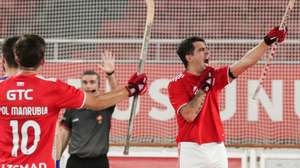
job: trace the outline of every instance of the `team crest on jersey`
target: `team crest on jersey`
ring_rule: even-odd
[[[103,120],[103,116],[102,115],[98,115],[96,118],[96,119],[99,125],[100,124],[101,124]]]
[[[15,84],[19,87],[20,87],[24,86],[24,82],[18,82]]]

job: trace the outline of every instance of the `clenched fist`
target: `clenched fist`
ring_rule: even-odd
[[[137,95],[141,95],[145,93],[147,90],[147,77],[145,73],[139,74],[138,76],[137,72],[135,73],[131,76],[131,77],[128,82],[128,86],[127,84],[126,89],[127,89],[129,93],[129,97]]]
[[[270,46],[271,45],[275,42],[277,41],[279,43],[283,42],[285,38],[285,37],[287,34],[287,30],[285,27],[283,30],[279,30],[279,27],[276,27],[274,28],[269,32],[268,33],[264,38],[264,42],[268,45]]]

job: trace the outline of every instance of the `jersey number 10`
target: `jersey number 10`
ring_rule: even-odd
[[[29,120],[25,122],[24,123],[21,127],[21,143],[20,148],[21,152],[25,155],[29,155],[33,153],[36,149],[39,141],[40,139],[41,130],[39,125],[36,121],[30,120]],[[17,120],[12,120],[10,121],[10,125],[12,128],[12,140],[13,148],[12,146],[11,156],[16,157],[17,157],[19,146],[20,137],[19,136],[19,131],[18,126],[19,124]],[[34,132],[34,141],[31,147],[27,147],[28,143],[28,130],[31,126],[32,127]]]

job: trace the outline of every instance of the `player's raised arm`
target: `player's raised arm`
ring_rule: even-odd
[[[95,110],[101,110],[107,108],[116,104],[123,100],[124,100],[131,96],[143,94],[147,89],[147,77],[145,73],[140,74],[134,73],[131,77],[128,82],[128,85],[123,88],[119,89],[116,90],[102,95],[96,96],[90,94],[86,94],[86,99],[84,103],[84,108],[89,108]]]
[[[257,63],[258,60],[265,54],[269,47],[270,46],[276,41],[281,42],[283,42],[287,33],[287,31],[285,30],[279,30],[279,28],[277,27],[275,27],[265,36],[263,41],[261,42],[256,46],[247,52],[241,59],[230,66],[230,72],[233,77],[237,77],[238,76],[245,71],[250,67]]]

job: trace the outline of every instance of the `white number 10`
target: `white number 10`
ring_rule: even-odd
[[[31,120],[29,120],[25,122],[24,123],[21,127],[21,152],[25,155],[29,155],[33,153],[36,149],[39,141],[41,132],[39,124],[35,121]],[[16,120],[12,120],[11,122],[10,120],[10,125],[12,128],[12,133],[13,141],[12,139],[13,147],[11,153],[11,154],[13,157],[17,157],[17,155],[19,147],[19,139],[18,121]],[[32,127],[34,132],[34,141],[31,147],[27,148],[28,142],[28,131],[29,127]]]

